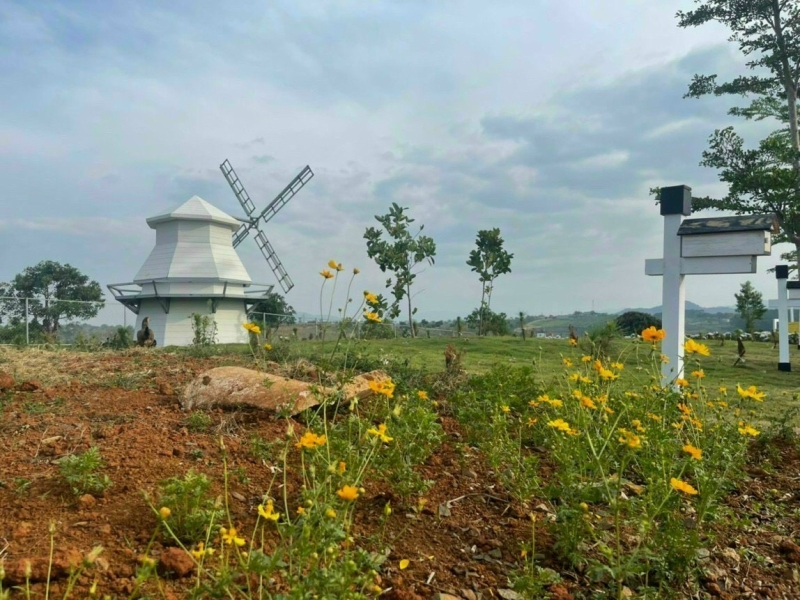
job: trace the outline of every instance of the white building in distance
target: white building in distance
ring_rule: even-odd
[[[273,286],[253,283],[232,244],[232,234],[242,223],[196,195],[177,208],[147,219],[148,226],[156,231],[156,245],[131,283],[107,285],[116,299],[137,314],[136,330],[140,330],[143,319],[147,316],[158,346],[184,346],[193,343],[192,314],[210,315],[217,325],[217,343],[247,343],[249,334],[242,326],[247,322],[249,309],[269,292]]]

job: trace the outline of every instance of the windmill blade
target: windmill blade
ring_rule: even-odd
[[[255,207],[248,194],[235,172],[230,162],[227,158],[220,166],[222,172],[247,216],[251,217],[253,212],[255,211]],[[236,247],[248,236],[251,223],[243,223],[236,231],[233,236],[233,246]]]
[[[265,224],[274,217],[277,213],[314,175],[309,166],[306,166],[286,187],[262,212],[259,216],[259,219],[263,219]]]
[[[255,239],[258,246],[268,263],[285,293],[289,292],[294,285],[292,281],[270,243],[262,231],[257,228]]]

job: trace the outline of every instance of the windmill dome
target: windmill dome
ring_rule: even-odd
[[[241,223],[198,196],[194,196],[174,209],[147,219],[148,226],[156,231],[156,245],[134,279],[135,283],[158,279],[190,278],[194,280],[203,279],[242,283],[250,283],[251,279],[232,245],[231,236]]]

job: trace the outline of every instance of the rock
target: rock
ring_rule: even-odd
[[[84,509],[87,509],[95,506],[97,502],[96,498],[90,494],[85,494],[80,496],[78,500],[79,505]]]
[[[161,382],[158,387],[158,394],[166,396],[173,396],[174,392],[173,388],[167,382]]]
[[[446,593],[436,593],[432,598],[432,600],[462,600],[460,597],[456,596]]]
[[[314,394],[315,389],[321,394],[333,394],[336,390],[319,386],[305,382],[241,367],[218,367],[202,373],[186,386],[181,401],[182,410],[202,409],[218,406],[225,407],[246,405],[274,412],[287,406],[292,415],[319,404],[318,396]],[[342,391],[346,400],[369,397],[374,393],[369,388],[369,381],[388,379],[388,375],[381,371],[373,371],[356,377],[349,383],[344,386]]]
[[[14,378],[9,374],[0,370],[0,392],[5,392],[14,388],[15,384]]]
[[[721,551],[721,555],[725,561],[731,564],[737,564],[740,562],[741,558],[738,552],[734,548],[726,547]]]
[[[498,589],[497,592],[499,597],[505,600],[522,600],[523,597],[518,593],[510,589]]]
[[[574,600],[574,597],[568,590],[564,585],[559,584],[555,584],[550,586],[548,590],[551,595],[551,600]]]
[[[40,382],[35,380],[30,381],[26,381],[22,383],[18,386],[18,390],[22,392],[34,392],[43,388]]]
[[[462,589],[460,593],[461,593],[462,598],[465,600],[478,600],[478,597],[474,591],[466,589]]]
[[[778,549],[788,562],[796,564],[800,564],[800,546],[788,539],[785,539],[780,542]]]
[[[67,577],[71,569],[80,564],[83,558],[80,552],[74,549],[56,551],[51,565],[48,557],[35,558],[29,559],[25,558],[14,561],[8,561],[4,564],[6,576],[3,582],[4,586],[11,585],[24,584],[26,580],[26,570],[30,573],[28,579],[31,583],[38,582],[43,582],[47,580],[49,569],[51,581]]]
[[[12,533],[12,539],[17,540],[21,538],[25,537],[29,535],[33,525],[29,522],[23,521],[17,524]]]
[[[706,591],[713,597],[721,597],[723,593],[720,587],[717,583],[713,582],[709,582],[705,584]]]
[[[245,496],[240,493],[233,491],[232,493],[231,491],[231,496],[237,500],[242,501],[240,502],[245,502],[246,500]]]
[[[179,578],[185,577],[192,573],[195,564],[190,555],[185,551],[179,548],[172,547],[167,549],[161,554],[157,567],[158,572],[163,576],[171,574]]]

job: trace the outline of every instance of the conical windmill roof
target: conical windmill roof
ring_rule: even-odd
[[[206,221],[230,225],[232,229],[238,228],[240,222],[226,213],[212,205],[200,197],[196,195],[174,209],[154,216],[147,219],[147,222],[153,229],[156,224],[166,221],[173,220],[193,220]]]
[[[147,219],[148,226],[156,230],[156,244],[133,282],[140,283],[152,280],[161,280],[252,283],[250,277],[232,245],[232,233],[241,223],[199,197],[195,195],[177,208]]]

